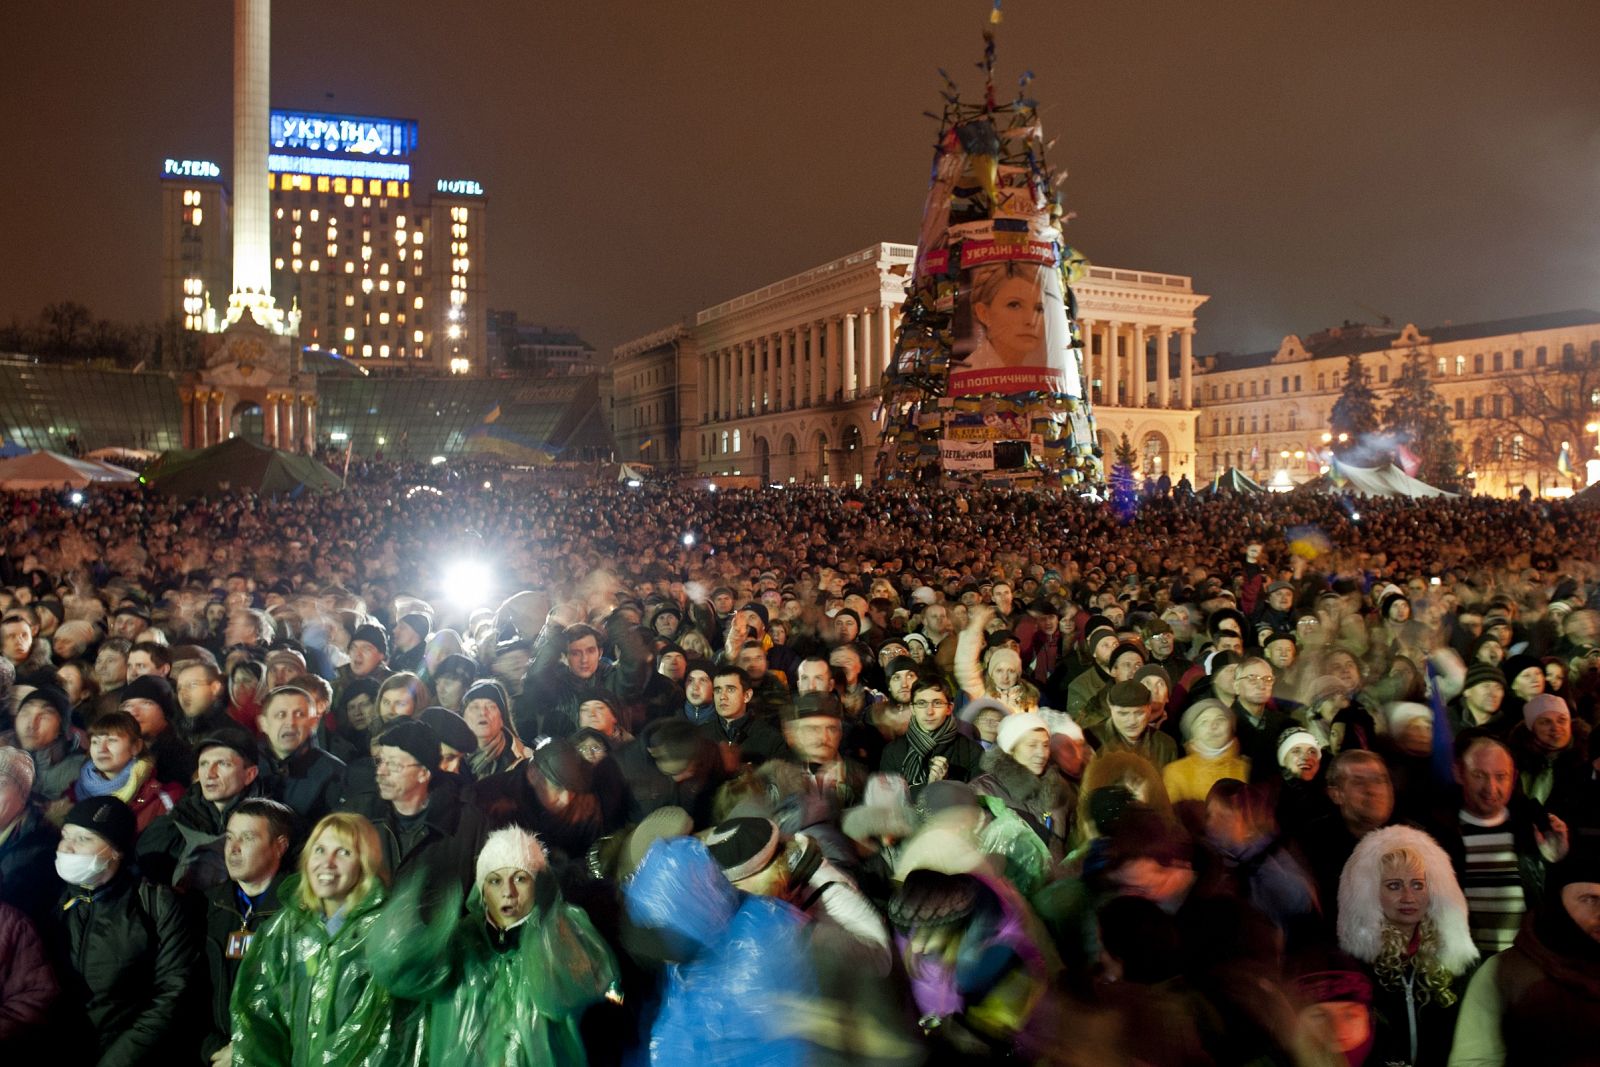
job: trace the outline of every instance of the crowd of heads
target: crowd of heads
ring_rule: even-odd
[[[540,1032],[540,1046],[613,1063],[650,1049],[657,1063],[759,1040],[797,1063],[1011,1056],[1047,1063],[1438,1062],[1517,1038],[1501,972],[1561,965],[1600,980],[1600,773],[1588,750],[1600,686],[1600,581],[1594,521],[1584,510],[1535,502],[1152,495],[1131,511],[1079,498],[1005,491],[726,489],[518,482],[493,469],[367,464],[342,493],[178,500],[142,491],[5,497],[0,607],[0,897],[52,944],[105,900],[188,924],[182,974],[158,977],[213,994],[151,1004],[124,985],[57,1001],[40,1018],[85,1017],[84,1047],[103,1057],[138,1012],[173,1012],[140,1054],[264,1054],[276,983],[252,938],[375,938],[385,947],[341,963],[383,993],[377,1028],[402,1035],[423,995],[406,976],[442,921],[476,924],[491,953],[522,952],[524,924],[559,923],[593,965],[565,1031]],[[236,908],[237,929],[202,929],[200,897]],[[61,990],[95,984],[71,955],[50,957]],[[708,990],[707,979],[746,980],[743,998]],[[306,1032],[323,1055],[342,1039]]]

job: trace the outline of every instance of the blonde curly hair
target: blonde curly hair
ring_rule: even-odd
[[[1372,965],[1381,983],[1388,985],[1400,982],[1405,967],[1407,947],[1399,930],[1384,918],[1379,893],[1385,869],[1421,873],[1429,891],[1428,911],[1419,927],[1421,942],[1415,961],[1427,992],[1447,1005],[1455,999],[1448,987],[1454,978],[1464,973],[1480,956],[1470,934],[1467,903],[1445,852],[1431,836],[1410,827],[1390,826],[1369,833],[1360,840],[1342,872],[1339,886],[1337,931],[1339,947],[1357,959]]]

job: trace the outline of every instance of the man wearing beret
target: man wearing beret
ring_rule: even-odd
[[[387,864],[397,882],[413,871],[422,871],[432,890],[441,890],[454,878],[464,894],[472,887],[475,858],[483,842],[485,827],[478,809],[464,803],[450,776],[440,772],[442,752],[437,732],[419,719],[400,719],[391,723],[377,738],[376,765],[378,798],[368,815],[378,830]]]
[[[112,795],[79,800],[67,816],[55,858],[56,873],[66,885],[48,935],[63,995],[60,1001],[76,1014],[69,1024],[59,1027],[64,1063],[93,1063],[101,1067],[134,1067],[148,1063],[179,1062],[192,1058],[194,1037],[189,1030],[188,991],[199,964],[199,936],[173,890],[146,881],[134,872],[132,860],[137,828],[134,812]]]

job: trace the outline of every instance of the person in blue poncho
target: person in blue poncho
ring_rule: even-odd
[[[785,903],[736,891],[700,840],[676,837],[653,845],[625,890],[628,920],[652,938],[667,966],[660,1007],[649,1036],[650,1062],[656,1065],[696,1064],[700,1067],[787,1067],[807,1062],[808,1044],[800,1030],[805,1007],[815,998],[816,982],[803,944],[803,915]]]

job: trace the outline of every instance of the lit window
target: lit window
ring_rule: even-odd
[[[291,253],[294,255],[298,255],[302,252],[301,243],[298,239],[292,242],[291,249]]]
[[[388,325],[390,321],[390,314],[386,311],[379,314],[379,323],[383,325]]]
[[[320,260],[312,259],[309,264],[309,270],[313,272],[318,272],[320,268]]]
[[[420,344],[424,339],[424,332],[420,329],[414,331],[413,337],[414,341]]]
[[[397,228],[404,229],[407,224],[406,216],[402,215],[397,215],[395,221]]]
[[[353,261],[346,261],[345,266],[345,273],[349,274],[354,273],[354,265]]]
[[[421,310],[424,306],[424,299],[422,295],[417,295],[414,299],[414,309]]]
[[[371,358],[373,351],[373,346],[370,344],[364,344],[362,347],[362,353],[363,357]]]
[[[277,257],[274,262],[274,268],[279,270],[283,269],[285,262],[282,257]]]
[[[415,231],[412,235],[412,243],[420,246],[423,242],[424,234],[420,231]]]
[[[345,306],[350,307],[354,307],[354,294],[347,293],[345,297]]]
[[[326,253],[331,257],[337,256],[337,246],[336,242],[330,241],[326,246]]]
[[[372,292],[374,285],[373,279],[369,278],[362,278],[362,286],[363,292],[369,294]]]
[[[390,265],[386,262],[380,265],[380,275],[388,275],[390,270]]]
[[[292,260],[291,267],[293,271],[297,273],[301,271],[303,263],[301,259],[296,258]]]
[[[284,209],[280,207],[276,211],[276,218],[281,220],[284,216]]]
[[[1457,355],[1455,362],[1455,373],[1459,376],[1464,374],[1466,369],[1466,357],[1463,355]]]
[[[362,247],[361,258],[365,261],[370,261],[372,254],[372,249],[370,245]]]
[[[381,291],[387,292],[390,288],[390,281],[386,278],[379,281],[378,286]]]
[[[385,345],[380,346],[379,353],[382,358],[389,358],[390,354],[390,346],[385,344]]]
[[[347,326],[344,331],[343,337],[345,341],[352,341],[354,338],[355,332],[353,327]]]
[[[403,294],[405,291],[405,282],[401,280],[395,283],[395,292]]]
[[[346,195],[344,198],[344,206],[349,207],[353,207],[355,203],[355,199],[353,195]],[[280,218],[281,216],[281,208],[280,210]]]

